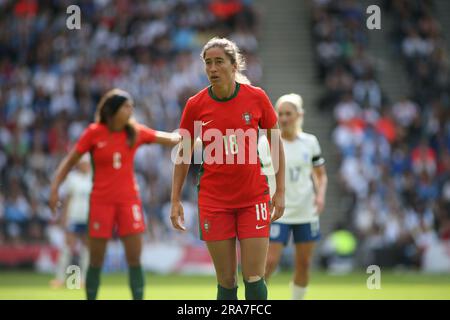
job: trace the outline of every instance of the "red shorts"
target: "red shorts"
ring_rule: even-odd
[[[208,207],[199,207],[199,219],[200,239],[206,241],[218,241],[238,237],[237,239],[270,237],[270,221],[271,215],[269,211],[269,202],[262,202],[248,207],[240,208],[221,209]]]
[[[95,238],[111,238],[115,227],[117,229],[117,233],[119,237],[140,233],[144,232],[146,228],[141,203],[137,202],[133,202],[128,204],[107,204],[91,201],[89,217],[89,236]]]

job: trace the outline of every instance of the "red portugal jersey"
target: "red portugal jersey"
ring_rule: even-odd
[[[215,97],[210,87],[204,89],[189,99],[184,109],[179,129],[186,129],[192,138],[200,137],[203,145],[202,164],[199,174],[198,184],[199,190],[199,205],[220,208],[240,208],[249,206],[259,202],[270,200],[270,194],[266,176],[262,174],[261,164],[257,150],[257,140],[259,129],[271,129],[277,124],[277,115],[266,93],[260,88],[245,84],[238,83],[235,92],[230,98],[221,100]]]
[[[93,123],[84,131],[75,147],[78,153],[83,154],[89,151],[91,155],[91,160],[93,164],[93,186],[91,196],[91,200],[101,203],[126,203],[139,200],[139,189],[134,174],[134,158],[137,148],[141,145],[147,143],[151,143],[155,141],[155,131],[143,125],[136,125],[137,135],[136,143],[133,148],[129,148],[125,131],[115,132],[110,131],[105,124]]]

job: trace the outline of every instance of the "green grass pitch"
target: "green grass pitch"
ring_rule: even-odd
[[[312,275],[307,299],[446,299],[450,299],[450,275],[429,275],[406,272],[401,273],[389,272],[381,272],[381,289],[368,290],[366,283],[369,275],[362,272],[345,275],[331,275],[315,271]],[[214,299],[216,292],[216,282],[214,276],[164,275],[158,275],[147,273],[146,278],[146,286],[145,299],[193,300],[200,299]],[[48,284],[52,276],[26,272],[0,272],[0,299],[84,299],[84,290],[51,289]],[[127,284],[127,275],[123,274],[103,274],[98,299],[130,299],[130,294]],[[272,278],[268,286],[269,294],[269,299],[289,299],[290,295],[289,287],[290,273],[279,273]],[[245,289],[241,279],[239,285],[239,298],[243,299]]]

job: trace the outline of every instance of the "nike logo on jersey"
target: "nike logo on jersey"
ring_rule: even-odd
[[[106,146],[107,142],[103,141],[105,142],[101,142],[97,143],[97,147],[100,148],[102,148]]]
[[[207,122],[202,122],[202,126],[205,126],[214,120],[211,120]]]
[[[256,225],[256,229],[259,230],[266,227],[268,225],[264,225],[262,226]]]

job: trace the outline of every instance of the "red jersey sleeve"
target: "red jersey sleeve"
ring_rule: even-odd
[[[194,120],[195,122],[194,106],[192,102],[192,101],[191,97],[187,102],[183,111],[180,123],[180,129],[183,129],[188,131],[192,139],[195,138],[194,133]],[[182,134],[181,131],[180,134]]]
[[[93,126],[90,126],[84,130],[75,146],[75,150],[80,154],[83,154],[90,150],[93,147],[94,143],[93,136],[94,138],[94,131],[92,127]]]
[[[261,100],[262,116],[259,122],[259,124],[260,128],[265,129],[270,129],[274,127],[278,120],[277,115],[274,108],[271,103],[269,98],[266,93],[262,90],[261,91]]]
[[[147,144],[155,142],[156,138],[156,132],[155,130],[143,125],[139,125],[137,126],[139,138],[139,144]]]

